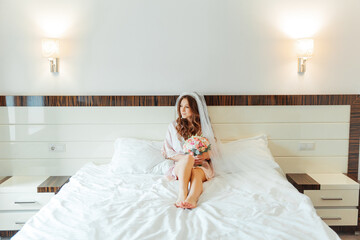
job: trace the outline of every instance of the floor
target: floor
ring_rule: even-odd
[[[339,235],[342,240],[360,240],[360,236],[351,235],[345,234],[341,234]],[[1,238],[0,236],[0,240],[10,240],[10,238]]]
[[[339,235],[342,240],[360,240],[360,236],[358,234],[357,236],[355,235],[341,234]]]
[[[340,235],[339,235],[342,240],[360,240],[360,236],[350,235],[346,235],[342,234]],[[9,238],[1,238],[0,236],[0,240],[9,240]]]

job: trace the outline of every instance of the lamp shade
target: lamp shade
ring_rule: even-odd
[[[312,39],[298,39],[296,43],[297,57],[300,58],[311,58],[313,54],[314,46],[314,40]]]
[[[42,42],[42,53],[43,57],[50,58],[58,58],[59,56],[59,40],[57,39],[43,39]]]

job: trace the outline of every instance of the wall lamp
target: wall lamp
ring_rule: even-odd
[[[298,39],[296,43],[297,52],[298,62],[298,73],[304,73],[306,70],[306,64],[307,60],[311,58],[313,54],[314,46],[314,40],[312,39]]]
[[[58,72],[59,68],[59,40],[57,39],[43,39],[42,42],[42,53],[43,57],[45,57],[49,59],[50,67],[50,72]]]

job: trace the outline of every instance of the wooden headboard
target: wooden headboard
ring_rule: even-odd
[[[87,162],[104,163],[109,162],[113,151],[112,144],[116,137],[138,137],[156,140],[163,140],[168,124],[175,119],[176,113],[174,107],[177,96],[0,96],[0,176],[13,175],[71,175]],[[345,172],[354,179],[358,178],[359,143],[360,131],[360,95],[205,95],[214,128],[219,137],[225,141],[266,133],[269,137],[269,146],[276,160],[285,172]],[[315,149],[311,151],[299,151],[299,145],[314,144]],[[50,151],[54,143],[57,150]]]

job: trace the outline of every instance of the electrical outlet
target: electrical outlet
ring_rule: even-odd
[[[52,152],[65,152],[66,150],[66,144],[49,144],[48,147],[49,151]]]
[[[315,150],[315,143],[313,142],[303,142],[299,143],[299,150],[302,151],[311,151]]]
[[[309,143],[308,142],[306,147],[308,151],[312,151],[315,150],[315,143],[313,142]]]
[[[299,143],[299,150],[302,151],[306,150],[306,143]]]

